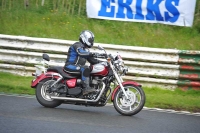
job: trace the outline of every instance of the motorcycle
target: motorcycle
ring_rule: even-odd
[[[145,94],[140,84],[136,82],[132,81],[123,81],[122,76],[126,75],[128,71],[128,68],[124,66],[124,63],[120,55],[118,54],[115,56],[111,54],[107,54],[105,49],[98,45],[98,49],[104,52],[101,54],[96,53],[96,58],[102,58],[102,60],[107,60],[90,66],[91,70],[90,79],[90,86],[97,90],[86,95],[83,95],[83,90],[81,78],[81,74],[70,74],[63,71],[63,67],[59,66],[49,66],[50,57],[46,54],[43,54],[43,62],[41,66],[36,65],[36,72],[31,75],[35,77],[32,81],[31,87],[35,89],[36,97],[38,102],[45,107],[54,108],[64,103],[65,104],[92,106],[98,107],[105,106],[109,100],[113,103],[114,107],[118,113],[128,116],[135,115],[141,111],[145,103]]]

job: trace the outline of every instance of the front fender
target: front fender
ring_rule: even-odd
[[[32,80],[31,85],[32,88],[36,88],[37,85],[39,82],[42,81],[43,79],[46,79],[46,78],[55,78],[55,79],[58,79],[59,78],[59,76],[55,76],[55,74],[57,74],[56,72],[47,72],[47,73],[44,73],[37,77],[37,78]],[[54,76],[53,76],[54,75]]]
[[[125,85],[130,85],[131,84],[135,86],[141,87],[142,86],[138,83],[133,81],[126,81],[122,83],[123,87]],[[119,90],[117,89],[121,89],[120,88],[119,84],[114,90],[112,93],[111,100],[112,102],[114,99],[115,93]]]

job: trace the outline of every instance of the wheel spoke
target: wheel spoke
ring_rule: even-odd
[[[135,103],[139,104],[140,102],[139,101],[135,101]]]
[[[122,112],[122,114],[128,114],[135,113],[133,112],[137,109],[141,109],[143,106],[143,104],[141,104],[142,100],[143,93],[139,91],[137,87],[131,86],[126,86],[124,87],[128,96],[128,99],[126,99],[121,90],[119,91],[118,92],[116,96],[117,101],[115,103],[114,101],[114,106],[118,108],[115,108],[120,112]],[[125,112],[127,113],[124,113]]]
[[[132,109],[130,105],[130,107],[130,112]]]
[[[135,91],[135,95],[139,94],[138,90],[136,93]]]

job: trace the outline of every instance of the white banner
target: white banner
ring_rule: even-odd
[[[196,0],[87,0],[87,14],[89,18],[106,19],[110,20],[127,21],[139,22],[154,23],[160,23],[172,25],[186,26],[191,27],[193,23],[194,15]]]

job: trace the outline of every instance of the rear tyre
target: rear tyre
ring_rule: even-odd
[[[113,103],[115,108],[117,111],[118,112],[123,115],[130,116],[134,115],[141,111],[145,103],[145,94],[142,88],[138,86],[136,86],[132,84],[128,84],[123,86],[129,98],[127,99],[123,93],[121,89],[118,89],[116,93],[115,94]]]
[[[61,103],[62,105],[62,101],[58,100],[55,100],[51,99],[50,95],[51,96],[59,96],[59,94],[57,93],[50,93],[48,92],[50,85],[51,85],[56,81],[52,79],[45,79],[43,80],[37,85],[36,90],[36,97],[38,102],[45,107],[54,108],[60,105]]]

